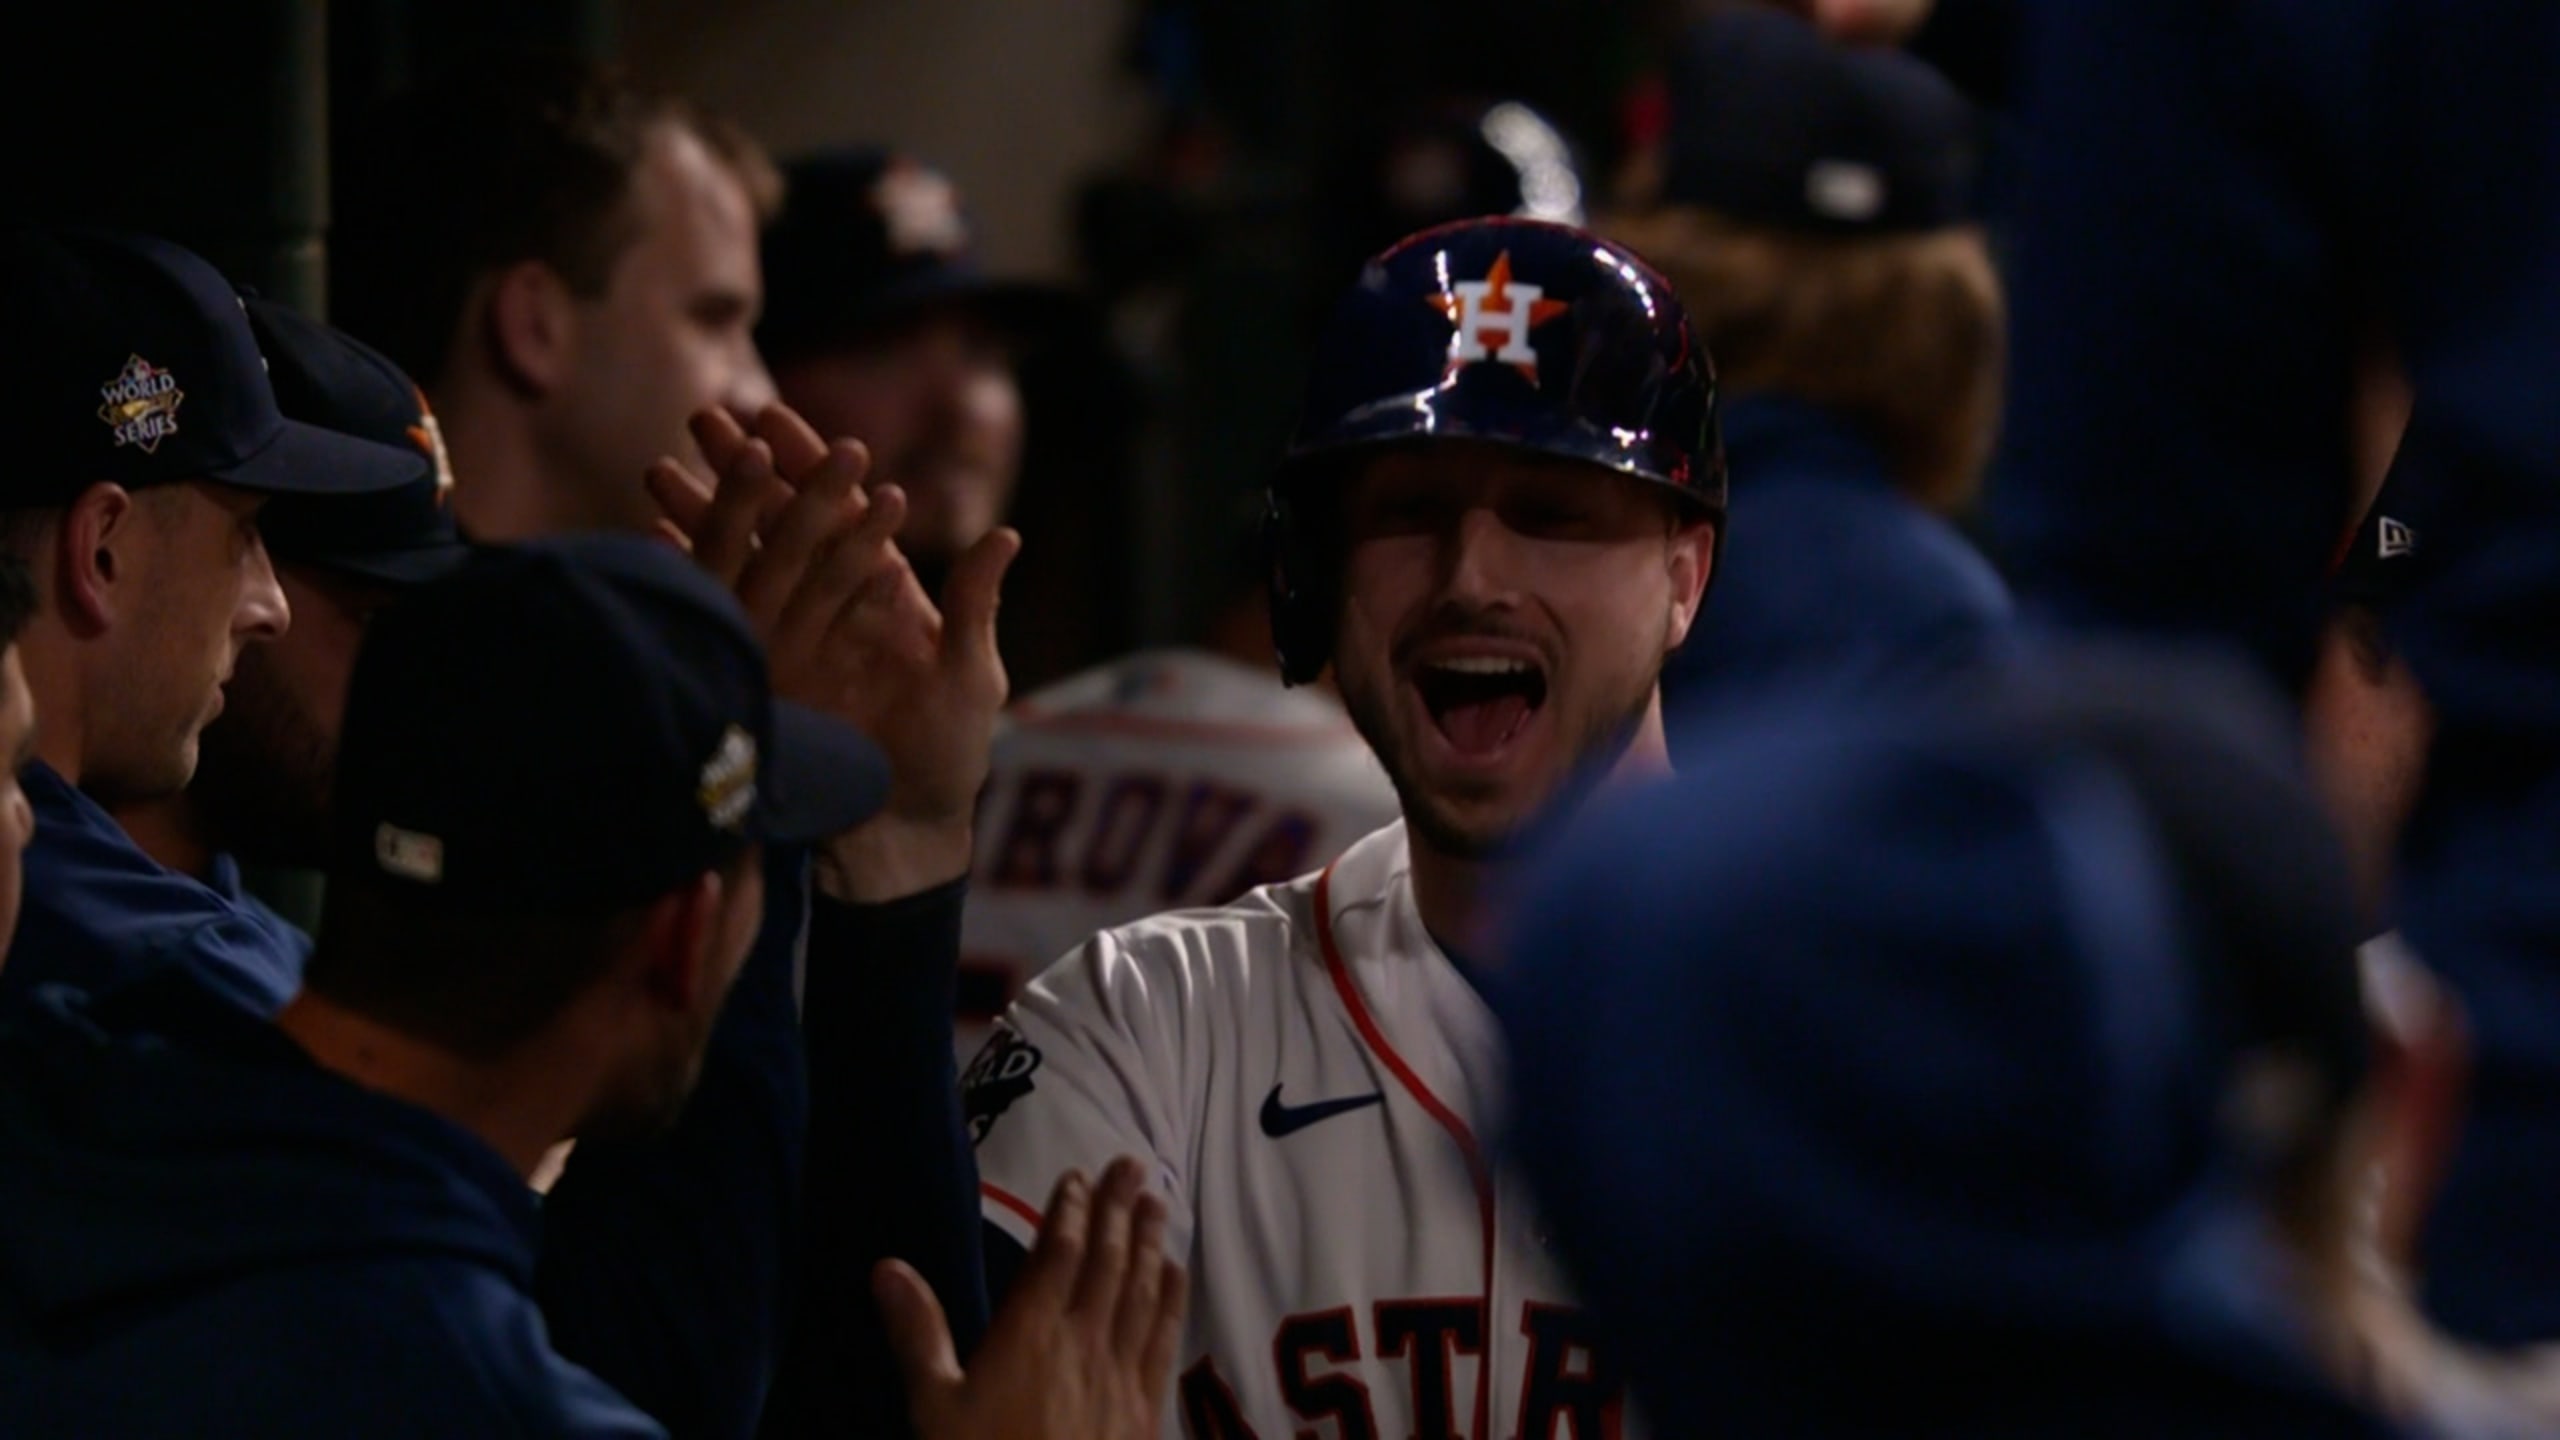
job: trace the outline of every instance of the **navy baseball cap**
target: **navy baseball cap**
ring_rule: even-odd
[[[1054,329],[1075,311],[1072,293],[1058,287],[991,277],[980,268],[958,192],[945,175],[909,157],[882,148],[864,147],[803,157],[786,167],[783,209],[762,237],[762,261],[766,298],[756,339],[769,358],[783,360],[856,342],[931,308],[952,304],[974,307],[1003,327],[1029,337]]]
[[[1686,30],[1668,78],[1669,118],[1662,202],[1701,206],[1746,223],[1818,233],[1869,234],[1932,229],[1965,222],[1972,211],[1979,145],[1977,116],[1965,98],[1931,65],[1891,48],[1835,45],[1809,23],[1775,8],[1748,6],[1718,12]]]
[[[0,323],[7,342],[0,398],[15,453],[0,491],[0,509],[65,504],[93,483],[112,482],[129,488],[208,479],[266,494],[359,494],[396,487],[415,472],[415,454],[284,417],[241,302],[228,282],[199,256],[156,238],[111,232],[27,227],[7,235]]]
[[[1915,713],[1802,698],[1720,721],[1679,779],[1594,808],[1534,867],[1489,992],[1511,1047],[1512,1150],[1595,1319],[1653,1422],[1670,1434],[2301,1437],[2387,1433],[2333,1390],[2303,1344],[2290,1254],[2272,1230],[2269,1181],[2330,1131],[2282,1078],[2330,1024],[2319,978],[2292,1004],[2259,1003],[2289,963],[2318,968],[2352,997],[2357,923],[2345,862],[2291,756],[2287,707],[2237,663],[2131,651],[2056,653]]]
[[[853,727],[772,697],[765,653],[734,598],[669,545],[635,536],[583,535],[477,550],[458,568],[382,611],[372,623],[351,680],[336,778],[332,873],[385,877],[450,896],[456,904],[525,913],[554,913],[644,904],[757,843],[805,843],[843,832],[877,812],[889,788],[886,758]]]
[[[243,303],[269,367],[278,405],[288,418],[408,451],[409,474],[398,486],[362,495],[281,496],[259,512],[259,527],[268,549],[277,561],[312,565],[367,581],[404,589],[439,577],[459,565],[469,552],[451,512],[452,472],[441,433],[420,388],[385,355],[347,334],[280,303],[244,292]]]

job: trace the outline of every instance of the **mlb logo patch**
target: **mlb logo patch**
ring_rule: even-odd
[[[1445,293],[1424,298],[1453,324],[1447,375],[1476,363],[1502,363],[1514,366],[1534,387],[1539,381],[1535,330],[1569,309],[1565,302],[1546,299],[1542,287],[1513,281],[1508,251],[1500,252],[1483,279],[1453,283]]]
[[[119,373],[100,387],[102,402],[96,414],[110,428],[115,446],[133,446],[148,454],[155,452],[159,442],[178,431],[177,411],[185,396],[172,375],[133,353]]]

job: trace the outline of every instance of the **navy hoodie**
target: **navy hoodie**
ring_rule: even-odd
[[[960,1123],[948,1039],[961,884],[886,904],[848,906],[811,894],[803,852],[779,848],[766,855],[767,919],[713,1034],[698,1086],[675,1130],[661,1137],[582,1143],[546,1204],[536,1290],[557,1345],[678,1434],[710,1440],[754,1435],[778,1367],[783,1397],[761,1434],[842,1433],[845,1417],[890,1424],[905,1411],[899,1376],[869,1296],[868,1270],[884,1254],[906,1257],[935,1285],[964,1355],[986,1326],[973,1156]],[[96,803],[48,767],[31,764],[24,777],[39,829],[27,852],[24,914],[0,982],[11,1003],[51,984],[105,996],[167,974],[182,974],[251,1015],[270,1016],[298,988],[310,941],[228,883],[209,885],[156,864]],[[830,1118],[810,1156],[811,1086],[795,982],[805,958],[811,981],[808,1027],[825,1035]],[[825,1226],[805,1225],[804,1162],[810,1165]]]
[[[665,1432],[595,1377],[555,1355],[531,1294],[537,1203],[519,1175],[479,1138],[422,1109],[361,1088],[318,1066],[280,1032],[174,971],[104,1001],[48,986],[0,1020],[0,1433],[21,1439],[216,1434],[270,1437],[657,1436]]]
[[[298,988],[311,943],[306,937],[247,896],[229,859],[219,861],[211,884],[165,868],[138,848],[105,809],[40,761],[28,766],[20,778],[36,820],[36,839],[25,849],[24,903],[8,966],[0,967],[0,996],[59,981],[101,994],[177,964],[256,1014],[273,1014]]]
[[[1877,450],[1844,422],[1812,404],[1784,396],[1751,393],[1729,401],[1723,417],[1724,440],[1734,480],[1730,508],[1734,542],[1725,548],[1695,627],[1662,676],[1667,710],[1685,716],[1771,687],[1814,687],[1861,696],[1929,684],[1997,652],[2009,634],[2011,599],[1996,571],[1955,527],[1902,494]]]

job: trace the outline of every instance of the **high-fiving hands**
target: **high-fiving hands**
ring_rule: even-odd
[[[1187,1305],[1188,1281],[1183,1267],[1162,1254],[1166,1215],[1161,1201],[1145,1191],[1144,1169],[1126,1158],[1107,1169],[1098,1187],[1071,1171],[1053,1192],[1038,1239],[967,1372],[959,1366],[938,1300],[917,1273],[897,1260],[882,1263],[873,1286],[907,1380],[910,1411],[922,1440],[1146,1440],[1160,1433]]]
[[[838,716],[862,729],[888,755],[894,778],[884,814],[830,846],[820,857],[820,881],[847,899],[880,901],[956,878],[968,869],[970,816],[987,772],[995,722],[1009,691],[994,632],[1002,580],[1021,543],[1017,533],[1000,527],[979,541],[956,564],[937,607],[894,542],[907,500],[896,486],[865,487],[869,455],[856,440],[824,441],[792,410],[775,404],[744,428],[724,410],[706,410],[693,418],[692,433],[715,475],[707,479],[671,458],[658,461],[647,477],[670,536],[689,546],[699,564],[734,590],[768,647],[777,694]]]

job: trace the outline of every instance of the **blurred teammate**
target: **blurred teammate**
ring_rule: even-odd
[[[1321,865],[1397,814],[1394,790],[1355,727],[1330,693],[1284,687],[1271,670],[1272,643],[1260,574],[1238,549],[1238,585],[1207,646],[1143,649],[1057,682],[1012,706],[999,733],[981,806],[973,892],[964,916],[958,1040],[964,1060],[977,1054],[992,1021],[1028,980],[1093,934],[1162,909],[1218,905]]]
[[[697,1080],[714,1022],[764,920],[759,847],[841,834],[884,801],[891,781],[883,756],[849,726],[773,700],[762,650],[739,604],[679,556],[648,541],[600,538],[489,552],[379,618],[349,689],[331,839],[331,900],[305,988],[269,1028],[178,971],[94,1005],[51,991],[0,1036],[20,1100],[0,1122],[11,1287],[0,1402],[12,1435],[161,1434],[205,1421],[260,1434],[659,1435],[666,1431],[553,1349],[532,1296],[537,1217],[525,1179],[557,1139],[668,1125]],[[1069,1310],[1057,1270],[1075,1270],[1090,1202],[1097,1239],[1074,1293],[1103,1292],[1100,1313],[1038,1335],[1056,1361],[1009,1375],[1020,1398],[1010,1416],[986,1414],[987,1389],[918,1362],[918,1411],[941,1434],[1095,1433],[1116,1420],[1113,1378],[1165,1374],[1182,1290],[1154,1253],[1155,1215],[1127,1171],[1092,1200],[1072,1182],[1061,1198],[1068,1233],[1045,1246],[1052,1314]],[[904,1314],[909,1350],[929,1357],[939,1327],[911,1304]]]
[[[512,59],[401,97],[353,137],[333,202],[332,315],[347,331],[379,347],[425,387],[451,453],[461,528],[481,542],[591,529],[649,530],[659,513],[639,478],[660,455],[693,455],[687,422],[707,405],[751,417],[774,397],[752,337],[762,297],[756,248],[758,219],[774,205],[777,183],[763,154],[735,128],[605,71],[558,60]]]
[[[2420,793],[2433,721],[2424,695],[2386,630],[2386,619],[2406,598],[2421,572],[2420,536],[2404,518],[2406,478],[2386,479],[2343,551],[2331,583],[2333,609],[2322,634],[2318,659],[2305,697],[2311,769],[2338,819],[2377,930],[2391,915],[2391,865],[2398,841]]]
[[[17,643],[34,611],[35,598],[24,560],[13,554],[0,554],[0,765],[6,765],[0,776],[0,962],[5,960],[8,938],[14,934],[23,890],[22,860],[35,824],[32,808],[21,785],[21,773],[32,759],[37,717]]]
[[[897,539],[932,593],[962,554],[1007,518],[1019,482],[1023,450],[1023,402],[1014,368],[1014,350],[1064,313],[1065,294],[1033,283],[997,280],[980,270],[960,197],[948,177],[908,156],[873,147],[807,156],[787,168],[783,209],[763,234],[762,251],[768,299],[756,333],[781,397],[821,434],[858,437],[871,454],[873,482],[895,484],[908,495],[908,518]]]
[[[2339,1144],[2367,1073],[2351,881],[2313,793],[2293,773],[2290,718],[2247,670],[2145,656],[2060,653],[1970,689],[1961,702],[1879,709],[1833,699],[1732,716],[1681,779],[1594,812],[1532,878],[1494,995],[1516,1058],[1514,1141],[1605,1341],[1624,1357],[1636,1401],[1667,1435],[2380,1437],[2322,1368],[2350,1350],[2336,1302],[2352,1285],[2337,1238],[2350,1211]]]
[[[102,992],[166,965],[194,946],[200,886],[152,861],[113,820],[105,807],[175,794],[195,773],[200,730],[223,709],[223,688],[245,648],[281,636],[291,618],[257,527],[258,510],[271,494],[341,495],[392,488],[412,477],[418,455],[283,418],[252,332],[230,285],[195,255],[148,238],[24,230],[8,239],[5,332],[10,335],[6,402],[23,450],[0,501],[9,547],[29,564],[38,606],[20,641],[20,658],[44,724],[23,784],[37,823],[17,944],[0,988],[16,993],[52,980]],[[249,1004],[261,993],[252,973],[218,965],[209,977]]]
[[[1013,537],[987,536],[933,604],[874,525],[859,446],[830,446],[777,406],[752,335],[762,301],[756,230],[778,187],[759,149],[729,126],[590,66],[530,61],[463,73],[395,104],[352,146],[332,257],[341,319],[424,381],[453,458],[457,518],[474,541],[665,526],[667,491],[641,479],[662,457],[706,461],[717,474],[754,447],[778,496],[694,547],[738,593],[773,652],[781,692],[858,724],[888,751],[899,782],[881,815],[809,852],[783,847],[768,856],[768,921],[702,1088],[683,1130],[660,1146],[580,1147],[561,1183],[597,1198],[589,1252],[561,1267],[583,1286],[549,1293],[556,1339],[680,1432],[736,1435],[755,1425],[840,1431],[839,1407],[869,1416],[896,1380],[874,1308],[858,1285],[876,1252],[907,1257],[939,1293],[964,1351],[987,1325],[947,1034],[958,917],[986,736],[1004,696],[1003,668],[971,617],[992,612]],[[707,1258],[615,1270],[613,1197],[661,1197]],[[708,452],[694,439],[704,411],[723,412],[722,439]],[[832,1308],[824,1317],[782,1314],[788,1297]],[[904,1157],[893,1185],[871,1167],[882,1154]],[[857,1283],[792,1283],[845,1269]],[[708,1414],[670,1412],[717,1396]]]
[[[1573,142],[1544,112],[1516,98],[1489,98],[1443,90],[1408,101],[1373,132],[1356,135],[1337,163],[1340,174],[1317,190],[1315,220],[1321,280],[1350,279],[1360,262],[1406,235],[1463,219],[1505,215],[1579,225],[1587,221],[1583,160]]]
[[[1189,1258],[1199,1290],[1168,1433],[1231,1437],[1333,1423],[1349,1433],[1529,1435],[1606,1433],[1620,1401],[1613,1362],[1596,1348],[1525,1207],[1479,1138],[1493,1114],[1502,1057],[1471,977],[1482,913],[1516,881],[1506,862],[1523,835],[1600,776],[1653,774],[1666,765],[1657,675],[1691,624],[1707,585],[1724,493],[1708,365],[1666,284],[1629,254],[1583,231],[1539,222],[1486,219],[1423,232],[1377,256],[1343,300],[1310,382],[1302,428],[1274,488],[1273,624],[1285,680],[1304,684],[1331,668],[1348,710],[1395,786],[1404,816],[1310,876],[1260,889],[1221,909],[1177,912],[1105,932],[1031,983],[973,1067],[967,1097],[992,1226],[991,1270],[1038,1230],[1036,1199],[1061,1171],[1122,1150],[1149,1157],[1168,1204],[1168,1252]]]
[[[1666,671],[1666,700],[1674,709],[1737,700],[1770,685],[1812,685],[1868,695],[1932,683],[2001,650],[2011,618],[2006,586],[1948,519],[1969,506],[1981,481],[1999,410],[2003,345],[2000,291],[1983,230],[1971,218],[1976,121],[1967,103],[1927,65],[1894,52],[1844,50],[1802,21],[1774,9],[1742,5],[1713,15],[1685,31],[1668,83],[1670,123],[1658,204],[1608,221],[1608,232],[1662,268],[1681,292],[1724,385],[1721,423],[1736,482],[1735,527],[1751,541],[1720,575],[1716,602]]]
[[[1060,681],[1010,710],[979,806],[973,888],[964,918],[958,1045],[963,1060],[976,1052],[992,1019],[1031,975],[1096,931],[1171,905],[1223,903],[1257,884],[1297,875],[1392,815],[1383,778],[1337,707],[1319,695],[1290,695],[1268,673],[1268,633],[1224,657],[1196,649],[1142,653]],[[1064,313],[1064,293],[989,277],[975,263],[966,217],[948,177],[907,157],[874,148],[807,156],[788,167],[785,209],[763,238],[769,302],[758,336],[784,399],[822,433],[859,436],[872,456],[871,483],[896,483],[910,502],[899,545],[924,575],[941,573],[1006,518],[1020,477],[1023,414],[1010,351]]]
[[[2396,912],[2417,954],[2451,980],[2475,1027],[2472,1104],[2421,1258],[2428,1310],[2469,1339],[2500,1345],[2560,1337],[2560,1123],[2560,912],[2550,880],[2560,848],[2560,677],[2548,639],[2560,619],[2560,409],[2547,402],[2560,350],[2560,118],[2548,78],[2560,64],[2560,10],[2529,0],[2441,8],[2392,0],[2279,9],[2107,1],[2031,7],[2024,184],[2012,280],[2016,381],[2004,482],[1990,498],[1996,539],[2030,607],[2062,621],[2241,642],[2291,687],[2308,681],[2326,608],[2322,580],[2353,506],[2345,425],[2360,350],[2378,334],[2406,372],[2413,407],[2400,461],[2417,478],[2404,519],[2435,551],[2389,629],[2436,715],[2426,781],[2395,866]]]

